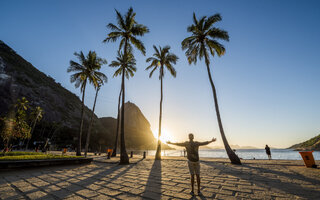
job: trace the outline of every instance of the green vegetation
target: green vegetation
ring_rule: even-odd
[[[12,152],[0,153],[0,161],[11,160],[30,160],[49,159],[55,159],[72,158],[79,158],[82,156],[76,156],[60,155],[46,154],[39,152],[28,152],[14,151],[16,152]]]
[[[40,155],[24,155],[8,156],[4,156],[0,157],[0,161],[6,161],[11,160],[9,161],[16,160],[32,160],[55,159],[75,158],[81,158],[81,156],[71,156],[59,155],[47,154],[44,154]]]
[[[1,151],[0,156],[13,156],[28,155],[43,155],[43,153],[39,152],[30,152],[16,151],[12,151],[10,152],[6,152],[4,153],[2,152]]]
[[[304,142],[297,144],[294,145],[288,148],[294,149],[301,150],[318,150],[319,152],[320,148],[320,133],[319,135],[312,138]]]
[[[100,84],[105,81],[107,81],[107,79],[106,75],[98,71],[100,70],[102,65],[107,64],[106,60],[98,57],[95,51],[89,51],[88,55],[84,56],[83,52],[81,50],[80,53],[75,52],[74,55],[79,59],[80,63],[71,60],[70,62],[70,66],[68,67],[67,72],[73,72],[75,73],[71,75],[70,79],[71,83],[75,83],[76,88],[80,87],[82,95],[82,101],[81,116],[79,133],[78,137],[77,156],[81,156],[81,141],[83,125],[84,117],[84,103],[85,91],[87,84],[88,81],[96,87]]]
[[[149,75],[150,79],[155,70],[159,68],[159,76],[161,88],[160,90],[161,94],[160,101],[160,106],[159,123],[158,140],[157,149],[155,157],[155,159],[160,160],[161,158],[161,143],[160,139],[161,133],[162,111],[163,93],[163,85],[164,69],[164,65],[166,68],[170,73],[173,77],[176,77],[176,71],[172,65],[172,64],[176,64],[178,57],[174,54],[169,52],[170,48],[170,46],[166,46],[162,49],[159,45],[159,50],[154,44],[153,48],[154,48],[155,52],[152,57],[147,58],[146,62],[151,62],[151,64],[145,69],[148,70],[152,68],[152,69]]]
[[[308,140],[304,142],[299,146],[303,147],[309,147],[314,145],[320,141],[320,133],[319,135]]]

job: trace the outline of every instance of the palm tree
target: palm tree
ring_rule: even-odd
[[[116,135],[114,147],[112,153],[111,157],[115,157],[116,155],[118,144],[119,127],[120,123],[119,124],[120,120],[119,118],[120,110],[120,106],[122,91],[122,89],[120,89],[120,91],[118,101],[118,106],[117,121],[117,125],[116,132],[115,137]]]
[[[225,54],[225,50],[224,46],[217,41],[220,40],[229,41],[229,37],[228,33],[224,30],[217,28],[213,26],[216,22],[222,21],[220,14],[216,14],[212,16],[208,17],[204,16],[198,20],[196,17],[195,13],[193,13],[193,24],[188,27],[186,30],[192,34],[190,37],[185,38],[182,42],[182,49],[186,50],[185,54],[188,60],[189,64],[193,63],[196,64],[198,56],[201,61],[201,59],[204,58],[213,94],[217,118],[221,135],[225,148],[229,158],[233,164],[241,164],[240,160],[230,147],[227,140],[224,132],[219,109],[217,96],[215,86],[213,82],[211,74],[209,64],[210,66],[209,52],[213,57],[216,53],[219,57]]]
[[[100,69],[102,65],[107,63],[107,61],[97,56],[96,52],[94,51],[89,51],[88,55],[84,56],[83,52],[81,50],[80,53],[75,52],[74,55],[79,59],[80,63],[71,60],[70,62],[70,66],[68,67],[67,72],[73,72],[75,73],[71,75],[70,79],[71,83],[75,83],[76,88],[80,87],[80,89],[82,93],[82,101],[81,118],[78,139],[78,143],[76,155],[81,157],[81,142],[82,132],[84,117],[84,103],[85,91],[88,80],[89,82],[90,83],[97,84],[98,81],[100,81],[100,77],[103,77],[103,73],[99,72]]]
[[[152,68],[152,69],[149,75],[150,79],[155,70],[159,68],[159,77],[161,84],[161,91],[160,104],[159,125],[158,138],[158,142],[157,149],[155,157],[156,160],[161,160],[161,140],[160,142],[161,132],[162,112],[163,91],[163,84],[164,70],[164,66],[166,66],[167,70],[170,72],[173,77],[176,77],[176,71],[172,65],[172,64],[176,64],[177,59],[179,58],[174,54],[169,52],[170,48],[170,46],[166,46],[162,49],[159,45],[159,49],[154,45],[153,47],[155,51],[155,52],[152,57],[147,58],[145,62],[151,62],[151,64],[145,69],[148,70]]]
[[[27,150],[29,145],[30,140],[34,131],[36,123],[42,119],[43,111],[43,109],[39,106],[38,106],[31,112],[31,116],[33,123],[32,127],[31,132],[30,138],[28,138],[27,144],[25,149]]]
[[[125,76],[128,80],[130,76],[132,77],[134,76],[134,72],[136,72],[136,61],[134,57],[131,52],[132,51],[128,51],[126,54],[122,54],[119,50],[118,53],[117,60],[112,62],[109,66],[112,67],[118,67],[113,76],[114,77],[121,75],[122,77],[121,89],[122,93],[122,98],[121,119],[121,143],[120,152],[121,150],[120,157],[120,164],[127,164],[129,163],[129,159],[127,154],[126,151],[124,139],[124,132],[123,128],[124,128],[123,124],[124,120],[124,111],[125,91]]]
[[[85,148],[85,157],[87,157],[87,155],[89,144],[91,132],[92,126],[93,124],[94,114],[96,103],[97,97],[100,89],[103,84],[107,79],[106,75],[102,73],[100,78],[99,76],[98,79],[99,77],[99,81],[95,84],[94,85],[96,92],[93,106],[91,118],[87,134],[87,136]]]
[[[127,12],[125,16],[121,15],[116,9],[117,21],[117,25],[110,23],[107,26],[112,32],[109,33],[106,39],[103,40],[103,42],[115,42],[119,39],[121,39],[119,47],[119,52],[123,48],[123,57],[133,57],[133,55],[129,56],[127,54],[128,52],[132,52],[132,48],[131,44],[135,46],[138,50],[142,52],[143,55],[145,55],[145,49],[144,45],[140,40],[135,37],[138,36],[143,36],[144,34],[149,32],[148,28],[142,24],[138,24],[135,19],[136,13],[134,13],[132,7],[130,7]],[[125,97],[124,84],[122,86],[122,100],[121,119],[121,131],[120,133],[122,138],[124,139],[124,103]],[[125,141],[121,139],[121,149],[120,164],[129,164],[129,159],[125,149]],[[124,83],[124,77],[126,73],[122,72],[122,82]],[[127,67],[123,67],[124,70]]]

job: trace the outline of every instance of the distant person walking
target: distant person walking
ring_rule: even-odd
[[[173,143],[169,141],[166,143],[169,144],[185,147],[186,148],[188,163],[189,171],[191,175],[191,185],[192,189],[190,193],[192,195],[194,195],[194,176],[195,174],[197,178],[198,194],[199,195],[201,195],[200,186],[200,167],[199,156],[198,149],[199,151],[199,146],[207,145],[217,140],[214,137],[211,141],[201,142],[193,141],[194,137],[194,136],[191,132],[189,135],[189,141],[188,141],[181,143]]]
[[[265,147],[266,153],[268,156],[269,160],[273,159],[271,157],[271,153],[270,148],[267,144]]]

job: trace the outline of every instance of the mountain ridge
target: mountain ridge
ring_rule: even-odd
[[[311,139],[305,141],[291,146],[290,145],[289,149],[302,150],[309,150],[320,151],[320,134],[316,136],[311,138]]]
[[[0,117],[4,117],[14,110],[13,106],[16,102],[18,98],[25,97],[29,100],[30,105],[34,107],[39,106],[44,109],[43,119],[38,123],[31,139],[31,143],[37,140],[45,141],[48,137],[55,144],[54,148],[62,148],[68,146],[74,149],[78,133],[82,106],[80,98],[65,88],[51,77],[43,73],[19,55],[12,49],[2,41],[0,41]],[[156,149],[156,139],[152,133],[149,122],[145,117],[139,107],[128,101],[125,105],[125,139],[127,147],[133,149]],[[94,114],[94,125],[91,136],[89,148],[92,150],[99,150],[102,148],[112,148],[115,140],[116,124],[117,119],[110,117],[103,117],[99,118]],[[86,142],[86,135],[92,111],[85,105],[84,120],[84,126],[83,130],[82,141]],[[164,148],[171,148],[164,145]]]

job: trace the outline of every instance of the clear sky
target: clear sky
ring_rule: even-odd
[[[230,42],[224,44],[227,50],[222,58],[215,57],[212,61],[213,77],[217,88],[221,114],[226,134],[230,144],[261,147],[267,144],[273,147],[286,147],[314,136],[320,133],[320,8],[320,1],[295,1],[291,0],[273,1],[220,1],[214,0],[188,1],[184,0],[152,1],[147,0],[131,1],[110,1],[94,0],[88,1],[70,0],[66,1],[48,0],[31,1],[4,0],[0,2],[0,38],[36,67],[79,96],[80,92],[69,81],[70,74],[66,72],[70,59],[75,59],[73,52],[82,50],[86,53],[90,50],[95,50],[99,56],[106,58],[109,63],[115,58],[119,43],[111,44],[102,43],[108,32],[106,25],[111,22],[116,23],[115,8],[124,14],[131,5],[137,14],[135,20],[149,27],[150,32],[141,38],[147,49],[146,58],[137,51],[134,52],[137,60],[137,72],[133,78],[126,82],[126,99],[138,105],[151,124],[153,130],[158,130],[158,123],[160,92],[160,83],[156,76],[149,80],[145,59],[153,54],[152,45],[170,45],[173,52],[180,58],[176,66],[177,78],[166,76],[164,82],[163,128],[170,134],[173,141],[187,140],[187,132],[194,132],[196,140],[208,140],[214,137],[219,138],[214,145],[222,145],[221,139],[216,119],[212,95],[204,62],[189,66],[181,46],[181,41],[189,35],[185,28],[192,23],[192,13],[195,12],[197,16],[221,14],[224,20],[216,25],[228,31],[230,36]],[[109,78],[109,82],[102,88],[98,98],[96,114],[100,117],[109,116],[116,117],[117,101],[120,85],[120,78],[112,78],[113,69],[106,66],[102,70]],[[91,86],[87,91],[85,102],[87,106],[92,107],[95,92]]]

